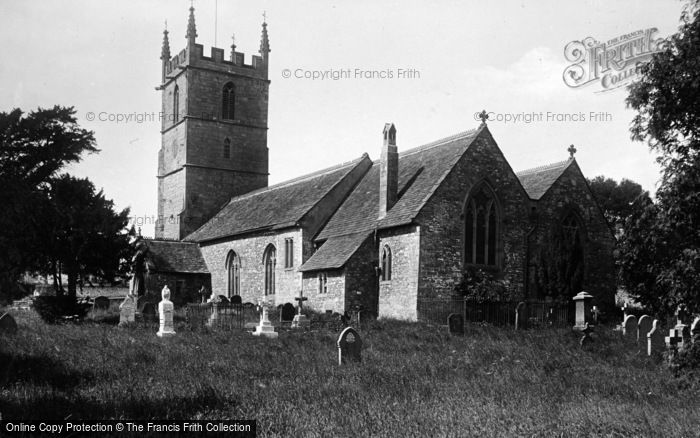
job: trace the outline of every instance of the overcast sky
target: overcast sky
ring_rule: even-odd
[[[262,13],[266,9],[271,49],[269,126],[270,180],[272,184],[361,156],[365,152],[377,159],[384,122],[396,123],[398,148],[403,150],[479,126],[473,114],[484,109],[501,118],[509,114],[543,114],[520,122],[489,121],[489,128],[515,171],[566,159],[568,145],[576,144],[578,161],[585,175],[633,179],[654,193],[660,172],[645,144],[631,142],[628,128],[634,112],[625,108],[625,88],[603,92],[600,83],[570,89],[562,79],[568,62],[563,51],[569,42],[590,37],[603,42],[646,28],[658,28],[657,37],[666,37],[677,30],[682,3],[676,0],[614,1],[354,1],[257,1],[195,0],[198,40],[208,54],[214,43],[229,53],[232,33],[236,34],[237,50],[246,53],[246,64],[259,49]],[[68,170],[76,175],[88,177],[121,207],[131,207],[132,215],[145,221],[143,235],[154,234],[150,217],[157,215],[157,154],[160,146],[159,91],[162,30],[167,19],[173,55],[184,48],[189,1],[97,1],[1,0],[0,5],[0,39],[4,44],[0,73],[0,112],[18,107],[26,111],[56,105],[75,106],[81,126],[95,131],[100,154],[89,156]],[[120,123],[86,119],[89,112],[103,117],[119,114],[156,114],[156,121]],[[295,76],[349,68],[350,78],[312,80]],[[375,78],[359,78],[373,71]],[[591,113],[604,113],[592,121]],[[400,69],[409,72],[399,79]],[[283,77],[287,68],[292,77]]]

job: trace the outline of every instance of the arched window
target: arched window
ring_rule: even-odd
[[[387,281],[391,280],[392,272],[392,256],[390,248],[386,245],[382,248],[381,257],[381,281]]]
[[[275,295],[275,277],[276,255],[276,248],[271,244],[266,248],[263,259],[263,263],[265,268],[265,295]]]
[[[486,184],[482,184],[470,197],[465,205],[465,264],[497,266],[497,249],[499,226],[498,209],[495,200],[495,195]]]
[[[236,295],[240,295],[240,258],[234,251],[230,251],[227,257],[226,264],[227,271],[228,275],[228,296],[232,297]]]
[[[179,87],[176,85],[174,89],[173,96],[173,123],[177,123],[179,120]]]
[[[318,294],[323,294],[327,293],[327,274],[323,272],[318,273],[319,285],[319,289]]]
[[[569,213],[565,215],[560,225],[561,238],[559,244],[559,258],[561,273],[561,277],[564,281],[563,288],[564,296],[572,297],[582,290],[584,273],[584,253],[583,230],[578,216],[571,210]]]
[[[230,120],[234,120],[235,98],[235,87],[233,83],[230,82],[225,85],[223,89],[222,104],[222,119]]]
[[[227,137],[224,141],[223,150],[223,157],[227,159],[230,158],[231,150],[231,143],[229,139]]]

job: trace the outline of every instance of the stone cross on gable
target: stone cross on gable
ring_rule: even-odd
[[[300,290],[299,292],[299,296],[294,298],[296,299],[294,300],[298,301],[298,314],[302,314],[301,313],[303,306],[303,302],[307,300],[308,300],[308,298],[303,296],[303,290]]]
[[[572,143],[567,150],[570,154],[570,159],[573,159],[575,154],[578,151]]]
[[[478,118],[481,120],[482,124],[486,124],[486,122],[489,118],[488,113],[484,110],[482,110],[482,112],[478,114]]]

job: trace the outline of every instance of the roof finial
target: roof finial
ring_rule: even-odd
[[[231,62],[235,63],[236,62],[235,55],[236,46],[235,41],[235,33],[233,33],[231,38],[232,40],[231,48],[231,52],[230,59],[231,57]]]
[[[567,150],[570,154],[570,155],[569,159],[572,160],[574,159],[574,156],[577,151],[577,150],[573,144],[571,144]]]
[[[263,24],[266,24],[266,12],[265,9],[262,15],[263,17]]]
[[[489,119],[489,115],[488,114],[485,110],[482,110],[482,112],[478,114],[478,118],[481,119],[481,125],[486,125],[486,121]]]
[[[197,37],[195,21],[193,2],[193,0],[191,0],[191,6],[189,9],[190,13],[189,16],[187,32],[186,37],[193,45],[196,37]]]

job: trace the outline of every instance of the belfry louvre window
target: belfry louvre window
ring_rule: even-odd
[[[222,119],[229,120],[234,120],[235,100],[235,87],[233,83],[230,82],[225,85],[223,89],[222,104]]]
[[[173,96],[173,123],[177,123],[179,120],[179,87],[176,85],[174,89]]]
[[[470,264],[497,266],[498,220],[498,211],[494,193],[484,184],[469,198],[465,206],[465,247],[464,251],[465,257],[465,263]]]

